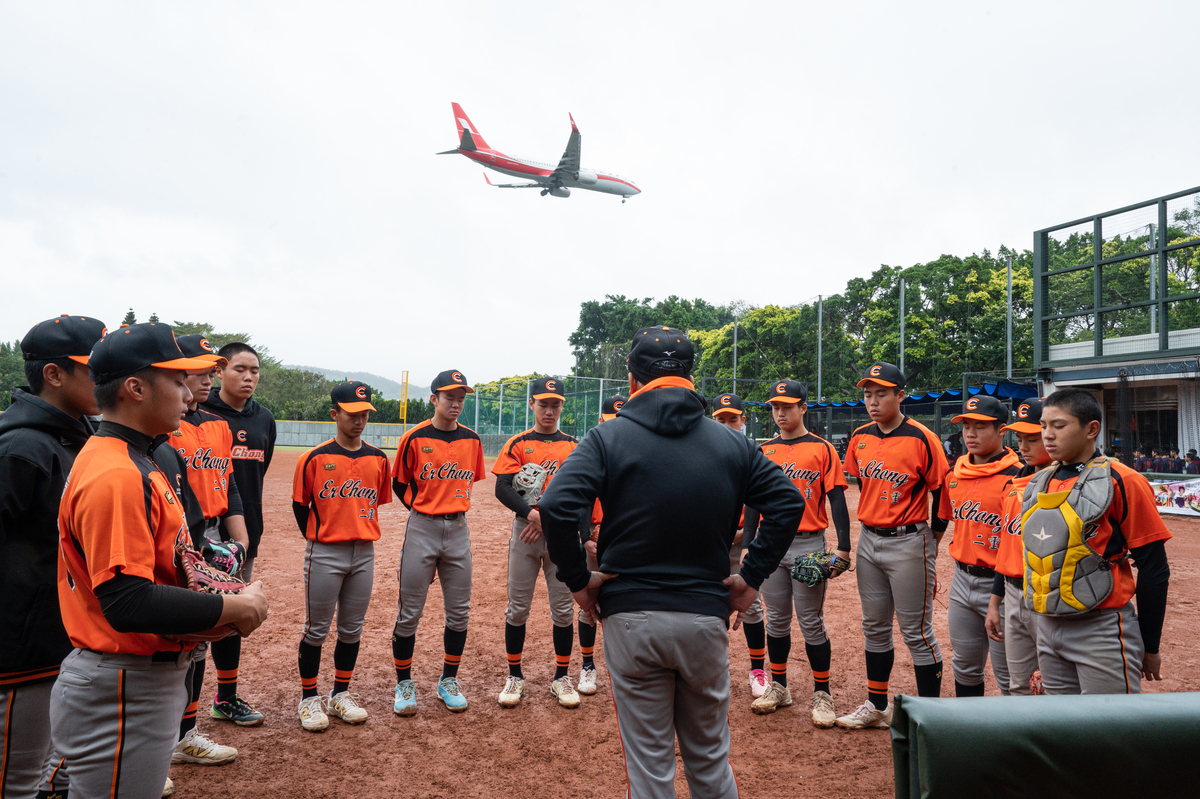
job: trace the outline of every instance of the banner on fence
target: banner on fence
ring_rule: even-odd
[[[1154,490],[1156,503],[1160,514],[1184,515],[1194,517],[1200,517],[1200,478],[1183,481],[1151,481],[1151,485]]]

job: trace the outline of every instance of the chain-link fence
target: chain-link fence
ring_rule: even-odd
[[[467,395],[460,420],[481,435],[511,435],[530,429],[534,423],[528,400],[532,379],[476,385],[476,393]],[[565,399],[560,424],[560,430],[580,438],[599,422],[600,409],[605,399],[614,395],[628,395],[628,383],[624,380],[568,376],[555,376],[564,388]]]

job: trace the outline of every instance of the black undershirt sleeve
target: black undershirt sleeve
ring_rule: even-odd
[[[761,516],[758,511],[748,506],[744,506],[743,535],[741,546],[743,549],[747,548],[757,534],[757,530]]]
[[[406,496],[409,492],[409,485],[402,483],[398,480],[393,480],[393,489],[396,496],[407,510],[413,510],[413,502],[415,502],[415,493],[412,500],[407,499]]]
[[[310,513],[310,507],[294,501],[292,503],[292,509],[302,535],[306,535],[307,526]]]
[[[223,598],[219,595],[201,593],[173,586],[157,585],[146,579],[124,574],[119,571],[113,578],[97,586],[95,592],[105,618],[117,632],[165,635],[181,635],[210,629],[216,625],[223,611]]]
[[[1146,654],[1158,654],[1166,608],[1170,571],[1165,550],[1165,542],[1160,540],[1129,550],[1138,570],[1136,592],[1138,618]]]
[[[994,578],[991,594],[1003,598],[1005,595],[1005,583],[1004,576],[997,571]]]
[[[850,552],[850,520],[843,487],[837,486],[828,493],[829,502],[832,520],[835,528],[837,539],[837,550]]]
[[[518,494],[513,486],[514,474],[496,475],[495,486],[495,494],[504,506],[513,511],[519,518],[526,519],[533,508]]]
[[[228,509],[225,516],[244,516],[243,504],[232,471],[230,471],[228,479]]]
[[[932,504],[931,526],[935,533],[942,533],[947,529],[949,520],[941,518],[939,514],[940,506],[940,498],[942,489],[938,488],[931,491]]]

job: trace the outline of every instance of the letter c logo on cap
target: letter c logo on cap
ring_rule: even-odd
[[[967,410],[975,410],[978,406],[979,402],[978,398],[973,398],[968,401],[966,406]]]
[[[622,401],[616,401],[614,404],[614,409],[619,411],[623,406],[624,402]]]
[[[731,406],[731,398],[727,395],[720,397],[719,403],[724,406]]]
[[[547,380],[545,385],[548,391],[556,391],[556,381],[552,380]]]
[[[359,385],[355,390],[355,396],[361,399],[367,399],[366,386]]]
[[[871,377],[878,377],[881,373],[881,366],[877,364],[872,366],[868,373]]]
[[[780,394],[784,394],[786,391],[786,383],[782,382],[776,383],[775,389],[776,393]]]
[[[1030,406],[1026,404],[1022,404],[1019,408],[1016,416],[1020,419],[1028,418]]]
[[[210,343],[207,339],[201,339],[200,343],[200,347],[207,352],[214,352]]]
[[[463,376],[458,372],[454,372],[451,377],[454,381],[459,383],[463,382]]]

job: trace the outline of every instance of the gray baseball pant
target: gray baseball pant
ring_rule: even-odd
[[[337,617],[337,640],[346,643],[355,643],[360,641],[373,586],[374,566],[374,541],[361,541],[326,543],[308,541],[304,563],[306,618],[303,642],[314,647],[321,647],[327,637],[336,607]]]
[[[728,716],[730,690],[727,621],[719,617],[667,611],[644,611],[613,614],[604,620],[605,656],[611,683],[629,784],[628,795],[631,799],[663,799],[676,796],[674,784],[676,768],[674,743],[677,739],[692,799],[732,799],[738,795],[734,772],[728,759],[730,738]]]
[[[937,540],[929,524],[921,521],[916,532],[894,537],[881,536],[862,530],[858,539],[856,574],[862,608],[865,649],[872,652],[885,652],[893,649],[893,615],[897,619],[902,637],[910,651],[914,665],[929,665],[941,661],[942,657],[932,626],[932,610],[936,577]]]
[[[0,797],[7,799],[33,799],[40,789],[65,792],[68,788],[67,772],[51,743],[50,704],[54,682],[49,681],[0,690]]]
[[[783,559],[761,585],[761,596],[766,600],[766,634],[774,638],[790,637],[793,614],[793,608],[806,644],[820,645],[828,640],[823,614],[826,586],[824,581],[817,586],[811,588],[794,580],[791,575],[791,569],[797,557],[825,550],[825,535],[821,532],[808,535],[797,534]]]
[[[468,625],[471,593],[472,565],[469,531],[465,516],[460,515],[454,520],[412,511],[408,519],[397,572],[399,584],[398,610],[394,633],[402,637],[415,636],[425,605],[429,588],[436,574],[441,581],[446,628],[458,632],[466,631]]]
[[[993,641],[987,634],[985,624],[994,578],[973,576],[956,567],[952,580],[948,605],[948,623],[952,649],[952,662],[955,681],[965,686],[976,686],[984,683],[984,669],[990,655],[993,674],[1002,695],[1010,695],[1010,678],[1004,642]]]
[[[761,593],[755,600],[746,612],[743,619],[743,624],[748,623],[753,624],[758,623],[763,621],[763,609]],[[740,573],[742,555],[743,551],[741,544],[736,544],[731,547],[730,554],[730,574],[732,575]]]
[[[153,662],[149,656],[99,653],[76,649],[65,659],[53,691],[50,712],[54,747],[66,760],[71,775],[71,799],[99,799],[116,795],[125,799],[159,799],[168,774],[172,751],[177,741],[179,722],[188,702],[187,680],[191,666],[191,653],[187,651],[171,662]]]
[[[1139,693],[1144,647],[1139,624],[1131,602],[1127,602],[1121,609],[1096,610],[1075,616],[1055,617],[1034,613],[1037,632],[1038,659],[1046,695]]]
[[[551,562],[544,536],[531,544],[527,544],[520,539],[520,535],[528,525],[528,520],[516,517],[513,524],[509,547],[507,580],[508,600],[506,615],[507,623],[514,626],[525,625],[529,616],[539,571],[544,573],[553,626],[572,626],[574,619],[574,601],[571,590],[557,578],[555,565]]]
[[[1037,635],[1034,613],[1026,607],[1023,598],[1023,590],[1006,581],[1003,607],[1004,631],[1004,647],[1009,674],[1010,694],[1016,696],[1031,696],[1030,678],[1038,668]]]

